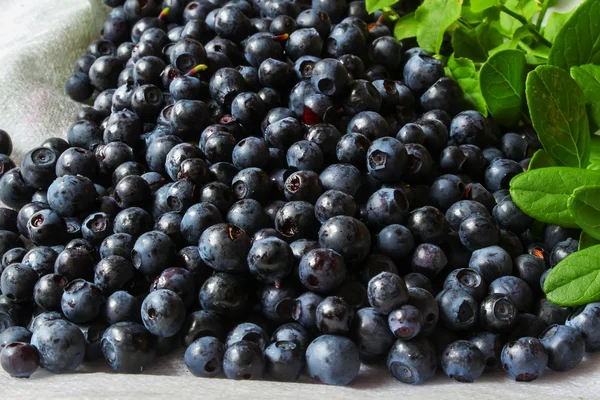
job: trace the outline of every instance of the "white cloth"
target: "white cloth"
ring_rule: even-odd
[[[202,379],[193,377],[187,370],[183,361],[183,351],[159,360],[142,375],[115,375],[102,363],[82,366],[75,374],[53,375],[41,369],[28,380],[13,379],[0,370],[0,393],[6,398],[131,398],[162,397],[174,399],[200,398],[281,400],[293,398],[328,399],[370,399],[450,398],[454,400],[470,400],[484,398],[528,399],[535,398],[600,398],[600,355],[592,355],[573,371],[566,373],[547,372],[541,379],[530,383],[515,383],[501,371],[485,375],[474,384],[462,384],[449,379],[441,371],[433,380],[422,386],[414,386],[403,384],[393,379],[385,367],[363,367],[358,378],[349,387],[332,387],[320,384],[308,384],[308,379],[304,377],[301,383],[282,383],[263,381],[230,381],[223,379]],[[83,54],[87,46],[98,34],[107,12],[99,0],[0,0],[0,128],[12,134],[17,161],[30,148],[51,136],[64,136],[79,105],[67,98],[63,92],[64,82],[72,72],[72,65],[76,58]]]

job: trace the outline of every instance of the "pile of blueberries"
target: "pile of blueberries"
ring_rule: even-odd
[[[534,381],[548,368],[562,372],[574,368],[588,351],[600,350],[600,303],[573,310],[546,301],[540,285],[549,269],[577,249],[577,230],[538,224],[518,209],[508,193],[510,179],[527,168],[530,154],[541,146],[530,127],[508,132],[476,111],[462,111],[460,88],[444,74],[444,64],[408,40],[400,42],[392,37],[393,24],[386,13],[367,14],[364,1],[311,0],[104,0],[112,9],[100,36],[77,61],[64,90],[71,98],[84,102],[95,96],[93,106],[80,108],[64,139],[52,137],[26,154],[18,168],[11,159],[12,139],[0,130],[0,202],[0,253],[2,264],[0,307],[1,366],[14,377],[29,377],[39,366],[55,374],[73,371],[85,361],[103,359],[117,373],[140,373],[158,357],[186,345],[185,362],[194,376],[296,381],[303,372],[320,383],[346,385],[356,379],[362,364],[386,362],[391,374],[403,383],[425,383],[438,369],[462,383],[477,380],[484,371],[501,367],[516,381]]]

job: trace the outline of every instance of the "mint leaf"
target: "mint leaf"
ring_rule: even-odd
[[[510,183],[510,192],[512,199],[522,211],[541,222],[575,228],[577,224],[568,210],[568,201],[578,187],[589,185],[600,185],[600,172],[576,168],[564,167],[548,167],[525,172],[514,177]]]
[[[510,126],[514,126],[518,123],[521,111],[525,98],[525,87],[526,69],[525,56],[521,51],[515,50],[506,50],[497,53],[490,57],[481,68],[479,77],[482,94],[491,114],[501,125]]]
[[[590,136],[589,127],[584,101],[583,91],[569,75],[566,71],[553,66],[540,66],[528,74],[526,85],[526,95],[532,123],[544,148],[555,161],[561,165],[584,168],[588,165]]]
[[[596,131],[600,126],[600,66],[588,64],[580,66],[575,66],[571,68],[570,73],[573,78],[579,85],[583,91],[585,103],[588,111],[588,116],[593,123],[593,130]]]
[[[455,54],[455,57],[462,57],[469,58],[475,62],[485,62],[489,56],[487,52],[503,43],[503,37],[497,29],[492,27],[487,23],[482,23],[472,30],[460,28],[455,31],[452,37],[452,43]]]
[[[528,170],[543,168],[554,166],[556,166],[556,164],[545,150],[540,149],[535,152],[530,161],[529,165]]]
[[[442,43],[444,33],[448,27],[460,18],[462,4],[464,0],[425,0],[417,9],[415,13],[416,20],[420,23],[417,32],[417,41],[420,47],[427,51],[438,54]]]
[[[559,31],[555,38],[548,60],[548,64],[557,66],[567,71],[573,66],[577,66],[587,64],[596,64],[600,63],[600,2],[596,0],[587,0],[580,5]]]
[[[415,17],[414,13],[409,13],[399,19],[396,23],[394,29],[394,35],[397,40],[401,40],[407,38],[416,37],[419,25],[419,24]]]
[[[596,301],[600,299],[600,263],[597,262],[600,257],[600,246],[593,246],[573,253],[557,264],[548,275],[544,283],[544,291],[549,301],[562,306],[572,306],[581,305]]]
[[[479,75],[472,60],[465,58],[455,58],[453,53],[449,59],[447,65],[451,75],[462,89],[465,101],[472,107],[487,117],[487,111],[484,99],[481,90],[479,82]]]
[[[588,234],[596,239],[600,239],[600,186],[584,186],[575,190],[572,197],[568,200],[568,207],[569,211],[580,228]]]
[[[549,15],[545,25],[542,31],[542,35],[551,42],[553,42],[560,29],[566,22],[571,16],[575,10],[571,10],[573,11],[563,14],[554,12]]]
[[[385,7],[388,7],[393,5],[399,1],[397,0],[366,0],[366,9],[369,14],[382,9]]]
[[[485,10],[486,9],[496,6],[499,2],[498,0],[471,0],[471,8],[473,12],[480,12]]]
[[[583,231],[582,231],[579,238],[578,245],[578,250],[582,250],[586,248],[594,246],[600,244],[600,240],[595,239]]]

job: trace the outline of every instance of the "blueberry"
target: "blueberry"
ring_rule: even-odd
[[[275,228],[286,240],[291,241],[303,238],[312,239],[316,237],[319,228],[317,220],[314,213],[314,206],[308,202],[300,201],[291,201],[282,206],[277,212],[275,218]]]
[[[251,246],[250,240],[245,232],[237,226],[228,224],[218,224],[212,226],[204,231],[200,237],[199,246],[200,255],[205,263],[217,271],[225,271],[229,272],[236,271],[241,271],[245,266],[245,261]]]
[[[134,245],[134,241],[132,236],[126,233],[116,233],[106,237],[99,246],[98,251],[100,258],[106,258],[110,256],[119,256],[129,260],[131,257],[131,252]]]
[[[578,330],[583,334],[585,341],[585,346],[586,352],[592,352],[600,350],[600,342],[597,328],[598,322],[598,310],[600,306],[600,303],[590,303],[585,306],[578,307],[567,319],[565,325]]]
[[[368,150],[371,144],[368,138],[362,134],[352,132],[354,133],[349,133],[340,138],[336,146],[336,156],[339,161],[344,163],[348,163],[358,168],[365,168],[365,164],[364,161]]]
[[[410,230],[417,242],[425,242],[435,244],[443,243],[447,237],[449,229],[448,221],[446,219],[443,213],[436,208],[431,206],[424,206],[413,211],[409,214],[406,227]]]
[[[510,275],[513,267],[511,258],[505,250],[498,246],[491,246],[480,249],[474,251],[471,256],[468,267],[479,273],[487,282],[491,282],[500,277]]]
[[[13,148],[12,140],[10,135],[5,131],[4,130],[0,130],[0,154],[3,154],[9,156],[11,155]]]
[[[265,360],[261,350],[255,343],[246,341],[241,341],[231,345],[226,349],[223,360],[223,370],[228,379],[260,379],[264,373],[265,365]]]
[[[444,289],[454,289],[461,290],[467,293],[477,301],[479,301],[483,299],[487,293],[487,285],[481,276],[477,271],[467,268],[461,268],[453,271],[446,276],[444,283]]]
[[[391,224],[382,229],[377,236],[377,251],[389,257],[396,262],[401,260],[412,252],[414,247],[414,239],[413,235],[409,229],[402,225],[396,224]]]
[[[318,176],[315,172],[308,170],[303,171],[298,171],[293,173],[285,180],[284,187],[284,195],[288,201],[305,201],[310,203],[314,203],[322,193],[322,186]]]
[[[272,237],[254,242],[247,256],[247,260],[250,272],[255,278],[262,282],[280,284],[282,280],[291,272],[293,265],[293,254],[291,249],[288,244],[284,241],[275,237]]]
[[[475,344],[465,340],[460,340],[448,345],[444,351],[440,362],[443,370],[449,377],[461,382],[472,382],[480,377],[484,370],[485,366],[483,354]]]
[[[305,328],[308,329],[312,329],[316,328],[316,309],[323,299],[321,296],[309,291],[296,298],[295,305],[292,315],[293,319]]]
[[[132,239],[136,239],[144,233],[152,228],[152,217],[148,212],[141,208],[137,207],[131,207],[118,212],[113,221],[113,230],[115,234],[126,234],[131,235]],[[130,253],[129,257],[131,257]]]
[[[420,94],[424,92],[438,80],[443,76],[443,66],[441,62],[434,58],[422,55],[417,55],[408,60],[404,67],[403,73],[405,85],[414,92]]]
[[[157,336],[164,337],[169,337],[177,334],[184,322],[185,318],[185,305],[181,298],[173,291],[165,289],[160,289],[150,293],[142,303],[141,314],[144,325],[149,332]]]
[[[65,373],[73,371],[83,362],[86,347],[84,335],[77,326],[63,319],[55,319],[43,323],[34,330],[31,340],[31,344],[38,350],[40,359],[40,365],[51,373]]]
[[[134,273],[134,268],[130,261],[118,255],[111,255],[100,260],[94,269],[94,282],[96,286],[106,294],[108,295],[125,287],[133,279]]]
[[[585,351],[585,341],[582,333],[571,327],[563,325],[551,325],[540,335],[540,339],[548,355],[548,368],[558,371],[566,371],[572,369],[578,365],[583,358]]]
[[[518,277],[510,276],[503,276],[491,282],[489,288],[490,293],[497,293],[507,295],[514,303],[519,311],[527,311],[531,307],[532,297],[532,293],[528,284]]]
[[[517,307],[508,295],[495,293],[497,294],[491,294],[481,301],[479,312],[479,319],[482,326],[486,331],[495,332],[504,332],[509,331],[517,323],[518,312]]]
[[[338,190],[354,197],[360,186],[361,178],[360,172],[357,167],[349,164],[332,164],[324,169],[319,176],[324,190]]]
[[[417,287],[408,289],[409,295],[408,304],[418,308],[424,319],[423,331],[425,335],[429,335],[437,325],[440,313],[437,301],[430,292],[425,289]]]
[[[24,248],[17,248],[19,247],[8,250],[1,258],[2,262],[0,267],[5,268],[12,264],[17,263],[21,263],[24,257],[27,252]]]
[[[409,203],[403,191],[396,189],[388,188],[384,188],[378,190],[370,196],[366,203],[367,211],[367,220],[369,224],[375,227],[383,228],[389,225],[396,224],[401,224],[405,223],[408,215]]]
[[[19,168],[12,168],[0,176],[0,201],[5,205],[11,208],[19,209],[28,203],[37,189],[26,183],[22,176]]]
[[[513,202],[509,195],[501,199],[494,208],[492,214],[501,228],[504,228],[518,234],[523,232],[529,228],[533,222],[533,218],[532,218],[519,209],[517,205]]]
[[[60,311],[60,304],[64,289],[68,285],[68,281],[64,276],[53,274],[48,274],[41,277],[34,286],[33,297],[36,304],[43,309],[51,311]]]
[[[361,222],[353,217],[343,216],[332,217],[322,225],[319,231],[319,242],[322,247],[332,249],[342,256],[346,262],[359,262],[365,259],[370,249],[371,243],[371,237],[367,227]]]
[[[81,176],[66,175],[55,179],[48,189],[48,204],[57,214],[63,217],[73,217],[89,211],[96,201],[97,193],[92,181],[85,177]]]
[[[471,215],[463,220],[459,228],[459,235],[461,242],[467,249],[471,251],[498,244],[500,237],[500,233],[492,218],[486,215]]]
[[[9,266],[2,271],[1,279],[0,280],[2,293],[10,300],[16,302],[22,302],[30,300],[33,296],[33,290],[38,278],[36,271],[31,267],[29,265],[16,263]]]
[[[488,190],[492,192],[502,189],[508,189],[510,181],[513,177],[523,172],[522,167],[516,162],[508,159],[498,158],[491,161],[485,172],[485,185]]]
[[[301,349],[305,349],[309,345],[310,337],[308,332],[303,326],[296,322],[290,322],[282,325],[274,331],[271,337],[271,342],[283,341],[287,341],[291,342],[295,344]]]
[[[223,369],[223,364],[224,348],[223,344],[219,339],[209,336],[199,338],[189,345],[185,353],[185,362],[188,368],[193,375],[199,377],[214,377],[221,373]]]
[[[540,299],[537,305],[536,311],[536,315],[549,326],[556,324],[560,325],[565,324],[568,317],[572,310],[568,307],[563,307],[555,304],[545,299]]]
[[[498,367],[500,366],[500,358],[503,344],[499,335],[492,333],[484,332],[480,332],[469,338],[470,342],[474,344],[480,350],[483,355],[483,359],[485,364],[486,370]]]
[[[447,265],[448,261],[446,255],[442,249],[435,245],[425,243],[417,246],[413,252],[411,265],[413,273],[414,272],[420,273],[430,278],[434,277]]]
[[[1,352],[0,359],[2,367],[11,377],[22,378],[29,378],[37,369],[40,363],[40,356],[36,348],[28,343],[16,342],[7,345]]]
[[[290,341],[275,341],[265,349],[264,353],[266,364],[266,371],[269,376],[275,380],[280,381],[296,381],[300,375],[304,367],[305,362],[304,358],[304,354],[301,347],[295,343]]]
[[[230,331],[225,342],[225,346],[228,347],[241,341],[247,341],[256,344],[261,350],[265,349],[269,342],[269,337],[263,328],[253,323],[247,322],[236,325],[231,331]]]
[[[259,302],[262,313],[268,320],[279,324],[291,321],[295,303],[294,300],[298,294],[295,286],[289,285],[281,286],[277,287],[273,285],[264,285],[258,292]]]
[[[32,335],[32,332],[23,327],[17,326],[13,326],[4,330],[0,335],[0,351],[10,344],[15,342],[30,343]]]
[[[356,204],[351,196],[338,190],[329,190],[321,195],[317,200],[315,204],[315,214],[318,220],[322,223],[335,216],[341,215],[352,216],[356,214]]]
[[[326,384],[335,385],[346,385],[353,381],[359,373],[360,365],[359,353],[355,344],[349,339],[344,337],[332,335],[322,335],[313,341],[306,350],[306,372],[312,378]]]
[[[316,321],[317,327],[322,333],[331,334],[345,334],[349,332],[354,316],[354,312],[350,306],[340,297],[334,296],[328,296],[316,307]]]
[[[388,314],[395,309],[405,304],[408,300],[408,291],[404,282],[398,275],[388,272],[383,272],[370,279],[368,286],[368,296],[369,302],[374,309],[383,314]]]
[[[136,322],[140,322],[140,304],[137,298],[134,297],[126,291],[116,291],[109,296],[104,306],[103,315],[107,324],[112,325],[121,322],[131,321]]]
[[[461,96],[461,91],[457,82],[453,79],[446,77],[441,77],[419,98],[421,106],[424,111],[442,111],[454,114],[456,112],[457,104],[452,99],[457,98]]]
[[[245,281],[240,277],[225,273],[216,273],[205,281],[199,292],[200,303],[203,310],[209,311],[213,311],[220,314],[233,317],[238,316],[246,309],[248,296]]]
[[[61,309],[66,318],[74,323],[81,324],[89,322],[99,315],[103,303],[105,299],[100,289],[95,285],[81,279],[77,279],[70,282],[64,289],[61,300]]]
[[[517,381],[533,381],[542,375],[548,363],[548,354],[540,340],[530,337],[524,337],[514,341],[510,342],[505,345],[502,351],[501,359],[503,368],[511,377]]]
[[[143,233],[136,241],[131,254],[131,259],[134,266],[143,274],[152,276],[161,272],[169,266],[174,261],[176,253],[175,246],[169,237],[164,233],[156,231]]]
[[[111,326],[104,332],[101,343],[103,355],[108,364],[113,371],[120,373],[140,373],[153,362],[156,354],[155,338],[146,330],[142,324],[134,322],[118,322]]]
[[[490,214],[484,205],[476,201],[470,200],[461,200],[451,205],[447,210],[445,215],[448,222],[453,229],[459,231],[462,222],[467,218],[473,216],[485,216],[489,217]]]
[[[393,344],[387,357],[387,366],[393,376],[401,382],[409,384],[422,384],[433,377],[437,368],[437,358],[433,344],[428,338],[416,338],[408,341],[398,340]]]
[[[561,261],[570,255],[578,250],[578,240],[569,238],[564,241],[557,243],[552,250],[550,254],[549,260],[549,264],[550,268],[554,267]]]
[[[388,324],[389,328],[397,338],[404,340],[412,339],[420,333],[423,327],[423,318],[419,309],[411,305],[405,304],[391,312],[388,317]]]

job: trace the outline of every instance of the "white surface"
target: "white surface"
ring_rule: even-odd
[[[384,367],[371,368],[363,367],[359,376],[349,387],[329,387],[325,385],[304,383],[289,384],[253,381],[236,382],[223,379],[196,379],[187,371],[183,362],[183,351],[168,358],[159,360],[142,375],[120,375],[111,373],[102,363],[83,366],[77,374],[53,375],[40,369],[30,380],[12,379],[2,371],[0,375],[0,393],[5,398],[112,398],[117,397],[141,399],[147,397],[191,398],[278,399],[301,398],[324,399],[395,398],[450,398],[455,400],[487,398],[523,399],[528,398],[600,398],[600,355],[591,355],[575,371],[561,374],[549,371],[539,380],[529,383],[512,382],[502,371],[485,375],[474,384],[463,384],[452,381],[440,373],[433,380],[422,386],[405,385],[395,380]],[[20,155],[48,136],[64,136],[78,106],[63,94],[62,87],[71,70],[73,61],[84,52],[87,45],[99,32],[105,11],[96,0],[0,0],[0,112],[0,127],[13,135],[16,155]]]

